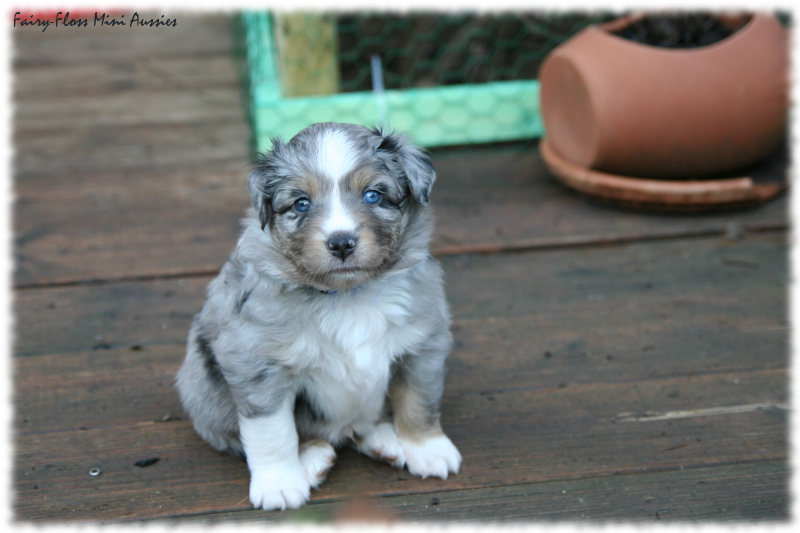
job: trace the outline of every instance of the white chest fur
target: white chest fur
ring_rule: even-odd
[[[373,424],[380,414],[389,383],[392,363],[406,351],[423,339],[425,332],[411,324],[410,295],[403,278],[389,278],[352,291],[334,294],[321,294],[308,303],[308,321],[290,347],[290,360],[304,363],[298,373],[298,384],[329,421],[329,436],[334,439],[362,423]]]

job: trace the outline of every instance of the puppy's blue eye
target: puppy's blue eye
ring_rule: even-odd
[[[364,195],[364,201],[369,204],[373,204],[377,203],[380,199],[380,193],[379,193],[375,191],[367,191]]]
[[[296,211],[301,212],[306,212],[310,209],[311,201],[305,198],[301,198],[296,201],[294,205]]]

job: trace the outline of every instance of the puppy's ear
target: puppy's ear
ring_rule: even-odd
[[[266,153],[261,154],[254,169],[250,173],[248,180],[248,187],[252,204],[258,214],[262,231],[269,222],[272,214],[271,203],[275,190],[282,177],[280,160],[287,146],[279,139],[272,139],[272,150]]]
[[[400,180],[405,181],[412,195],[420,204],[424,205],[428,203],[431,190],[436,177],[435,169],[429,157],[422,152],[419,148],[409,143],[401,135],[393,134],[386,135],[379,129],[373,129],[373,133],[380,137],[374,143],[376,155],[384,160],[389,168],[396,173]]]

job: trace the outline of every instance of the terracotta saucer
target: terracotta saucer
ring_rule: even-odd
[[[786,189],[786,183],[755,183],[751,177],[697,180],[677,180],[647,179],[609,174],[581,167],[568,161],[555,151],[545,139],[540,142],[540,152],[545,163],[556,177],[566,185],[580,192],[614,202],[625,206],[650,209],[682,211],[699,211],[718,208],[743,207],[762,203],[775,197]]]

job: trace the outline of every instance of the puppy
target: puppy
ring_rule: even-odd
[[[306,128],[287,143],[274,139],[272,150],[263,155],[247,181],[253,207],[243,222],[244,230],[232,255],[207,290],[207,301],[190,328],[186,358],[176,377],[182,402],[200,436],[216,449],[246,459],[251,474],[250,500],[257,509],[297,508],[308,500],[311,488],[317,488],[333,464],[337,447],[348,443],[361,452],[422,477],[445,477],[460,470],[462,456],[440,427],[439,405],[443,392],[445,360],[451,348],[450,317],[444,293],[442,271],[428,250],[433,218],[427,201],[436,175],[430,159],[398,135],[350,124],[322,123]]]

